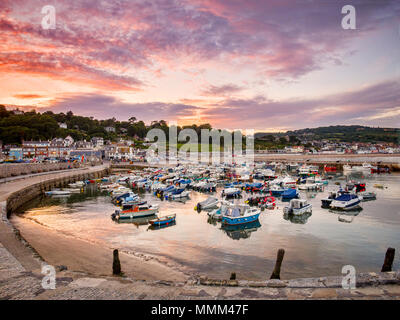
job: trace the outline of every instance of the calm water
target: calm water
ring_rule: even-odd
[[[65,234],[101,244],[108,247],[154,255],[167,262],[171,260],[183,266],[186,271],[218,278],[227,278],[234,270],[240,278],[257,279],[264,279],[269,276],[274,266],[277,250],[283,247],[286,251],[282,268],[282,278],[311,277],[340,274],[342,266],[348,264],[355,265],[357,272],[380,271],[386,250],[390,246],[396,248],[397,254],[394,267],[399,269],[400,225],[400,176],[395,174],[363,178],[367,183],[367,191],[377,192],[377,200],[362,203],[363,210],[354,216],[346,216],[321,208],[321,200],[329,190],[338,190],[333,181],[345,182],[345,180],[331,180],[324,192],[301,192],[301,196],[309,199],[313,206],[312,216],[296,220],[285,220],[282,209],[285,204],[279,201],[276,210],[263,210],[258,223],[250,225],[245,229],[228,231],[221,229],[220,223],[210,223],[206,212],[197,213],[194,208],[197,202],[207,199],[208,195],[192,191],[191,199],[183,203],[179,202],[161,201],[149,193],[142,194],[143,198],[151,202],[160,203],[160,214],[177,213],[176,225],[152,231],[144,219],[133,223],[117,223],[111,220],[110,215],[116,208],[110,201],[109,197],[92,187],[87,189],[85,193],[62,198],[39,198],[32,202],[22,215]],[[372,187],[378,182],[388,188],[380,189]],[[350,222],[340,222],[343,218]]]

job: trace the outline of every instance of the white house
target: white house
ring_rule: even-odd
[[[74,140],[71,136],[67,136],[64,140],[64,144],[66,147],[70,147],[74,142]]]
[[[91,140],[91,141],[93,144],[94,148],[100,148],[104,146],[104,139],[101,137],[93,137]]]
[[[60,128],[67,129],[67,124],[65,123],[58,123],[58,124]]]
[[[108,132],[116,132],[116,131],[115,127],[109,126],[104,128],[106,129],[105,130]]]

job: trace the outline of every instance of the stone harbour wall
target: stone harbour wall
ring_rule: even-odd
[[[66,186],[70,183],[83,180],[90,179],[97,179],[109,174],[109,168],[104,168],[97,171],[88,172],[82,173],[77,173],[71,172],[71,175],[65,176],[47,180],[28,186],[17,191],[13,193],[8,197],[6,207],[7,218],[20,207],[26,203],[46,192],[54,188],[61,188]]]
[[[35,173],[49,172],[51,171],[64,170],[72,168],[77,168],[81,165],[78,163],[17,163],[13,164],[12,162],[7,164],[0,164],[0,179],[10,177],[30,174]]]

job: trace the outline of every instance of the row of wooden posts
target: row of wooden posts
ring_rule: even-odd
[[[385,255],[384,263],[382,267],[381,272],[388,272],[392,271],[393,264],[395,255],[395,248],[388,248]],[[277,257],[274,269],[271,275],[270,279],[280,279],[280,273],[285,251],[284,249],[279,249],[277,253]],[[113,275],[121,275],[122,273],[121,268],[121,264],[119,258],[119,253],[117,248],[113,252]],[[229,280],[236,280],[236,273],[232,273]]]

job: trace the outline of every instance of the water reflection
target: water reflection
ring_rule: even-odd
[[[295,215],[287,213],[284,213],[283,218],[288,221],[295,224],[306,224],[309,218],[310,218],[312,214],[311,212],[307,212],[301,215]]]
[[[107,196],[93,185],[86,186],[84,193],[61,198],[49,197],[37,198],[28,205],[23,216],[58,232],[110,246],[133,251],[162,255],[165,259],[177,262],[185,266],[188,270],[208,274],[212,273],[216,277],[226,277],[227,271],[234,270],[242,273],[252,279],[265,279],[266,264],[272,270],[276,257],[276,250],[281,247],[290,252],[285,259],[284,278],[316,276],[337,275],[343,265],[352,263],[361,273],[380,269],[385,249],[389,246],[394,247],[400,245],[400,236],[398,231],[400,226],[400,178],[398,174],[373,176],[366,178],[368,192],[375,191],[377,200],[363,203],[363,211],[344,212],[321,208],[321,199],[326,198],[329,192],[336,192],[339,188],[335,183],[346,185],[346,177],[342,176],[330,181],[324,192],[300,191],[300,198],[305,199],[313,206],[312,215],[293,216],[283,215],[282,209],[286,205],[278,197],[276,210],[262,212],[258,221],[246,225],[230,227],[221,227],[220,222],[210,219],[205,210],[198,213],[194,210],[196,204],[208,198],[209,194],[193,191],[189,199],[182,201],[162,201],[151,193],[135,189],[144,201],[160,205],[160,215],[176,214],[177,223],[159,227],[150,227],[145,220],[128,220],[115,223],[109,216],[116,208]],[[323,259],[320,259],[320,248],[329,249]],[[213,194],[220,199],[221,187]],[[384,185],[385,189],[373,188],[377,184]],[[235,199],[231,202],[244,203],[243,199]],[[245,200],[252,195],[244,193]],[[396,257],[396,268],[400,262]]]
[[[169,224],[161,225],[151,225],[146,229],[149,230],[158,230],[167,228],[172,227],[176,225],[176,221],[170,223]]]
[[[246,239],[250,237],[251,233],[257,231],[261,226],[260,222],[257,219],[256,221],[249,223],[241,225],[234,226],[230,225],[221,226],[221,228],[228,236],[229,237],[234,240]]]

